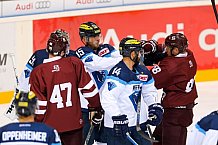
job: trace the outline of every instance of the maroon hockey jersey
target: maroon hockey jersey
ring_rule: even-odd
[[[194,78],[196,74],[197,69],[197,65],[193,54],[190,50],[187,50],[188,54],[186,57],[165,57],[162,61],[161,60],[159,65],[155,66],[151,69],[151,72],[155,80],[155,86],[159,89],[163,88],[164,93],[162,99],[162,104],[164,108],[173,107],[184,106],[194,102],[194,101],[197,97],[197,92]]]
[[[85,70],[82,61],[75,57],[69,57],[63,58],[57,60],[42,64],[33,69],[30,76],[30,83],[31,87],[30,88],[36,95],[39,101],[39,108],[36,112],[36,121],[45,123],[53,127],[59,131],[57,132],[64,132],[77,129],[83,127],[83,122],[82,118],[81,111],[80,99],[78,89],[80,90],[83,95],[89,102],[89,106],[93,108],[100,108],[100,101],[98,91],[89,75]]]

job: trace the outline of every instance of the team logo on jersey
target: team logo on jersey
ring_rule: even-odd
[[[139,85],[133,85],[133,91],[140,91],[141,90],[141,86]]]
[[[110,52],[108,48],[103,48],[105,49],[100,50],[98,54],[100,56],[104,56],[104,55],[109,53]]]
[[[93,61],[93,57],[92,56],[88,56],[85,60],[85,62],[89,62]]]
[[[140,74],[142,75],[138,75],[138,79],[141,81],[147,81],[148,79],[148,75],[144,75]]]
[[[24,69],[25,78],[31,77],[30,76],[30,70],[26,69],[25,71]]]
[[[110,91],[116,87],[118,86],[113,82],[108,82],[108,90]]]
[[[54,65],[53,68],[52,72],[56,72],[60,71],[60,69],[59,65]]]

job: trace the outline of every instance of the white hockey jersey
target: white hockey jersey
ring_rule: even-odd
[[[76,50],[76,53],[77,57],[81,59],[88,72],[90,73],[93,80],[95,80],[96,86],[100,89],[104,82],[107,74],[108,74],[108,71],[120,61],[122,60],[122,56],[120,55],[119,51],[115,49],[115,48],[108,44],[101,44],[97,50],[96,53],[92,48],[88,47],[81,47]],[[81,101],[81,104],[82,108],[87,108],[88,103],[86,99],[83,98],[85,97],[80,97]]]
[[[135,69],[135,73],[128,68],[123,61],[121,61],[113,67],[110,71],[102,88],[101,104],[105,112],[104,121],[104,126],[106,127],[113,128],[114,125],[112,120],[112,116],[118,116],[123,114],[127,115],[127,117],[129,121],[129,126],[136,126],[137,122],[137,107],[138,97],[142,97],[141,102],[142,100],[141,106],[143,110],[139,112],[143,112],[140,117],[145,120],[140,119],[140,123],[145,122],[146,120],[145,113],[147,111],[144,105],[148,106],[154,103],[157,103],[157,90],[155,86],[154,85],[154,80],[150,73],[148,69],[144,66],[137,65],[137,66],[133,68]]]
[[[187,141],[187,145],[218,145],[218,111],[214,111],[200,120],[193,128],[190,133],[188,133]]]

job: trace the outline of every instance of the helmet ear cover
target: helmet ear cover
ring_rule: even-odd
[[[17,111],[18,116],[22,116],[27,117],[31,115],[34,115],[35,114],[35,110],[37,106],[37,99],[35,95],[32,91],[28,92],[20,91],[16,96],[14,101],[15,105],[16,113]]]

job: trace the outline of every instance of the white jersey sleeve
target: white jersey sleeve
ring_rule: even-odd
[[[115,49],[111,51],[110,52],[109,48],[105,48],[105,50],[101,52],[98,53],[100,53],[99,55],[95,54],[93,50],[91,48],[87,47],[80,47],[76,52],[77,55],[82,61],[87,68],[88,71],[91,72],[103,70],[109,70],[116,64],[120,61],[122,60],[122,56],[120,55],[118,50]],[[104,57],[100,56],[102,55],[107,52],[111,55],[108,55],[108,57]]]
[[[218,131],[217,130],[213,130],[211,129],[207,131],[202,145],[217,145],[218,143]]]
[[[158,95],[156,87],[154,85],[154,80],[152,77],[152,79],[142,85],[142,95],[144,100],[148,107],[150,105],[158,102]]]

